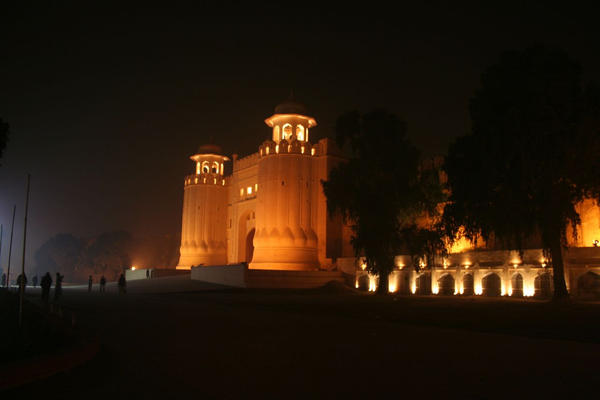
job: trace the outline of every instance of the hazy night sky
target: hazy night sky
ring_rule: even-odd
[[[1,263],[5,271],[12,204],[18,204],[12,265],[20,268],[25,174],[32,173],[27,265],[33,265],[33,253],[47,238],[62,231],[84,237],[122,228],[136,236],[178,234],[180,227],[184,176],[194,171],[189,156],[212,135],[229,155],[235,152],[243,156],[257,151],[258,145],[272,135],[263,121],[293,88],[297,99],[305,104],[320,125],[310,133],[312,141],[330,134],[337,115],[352,109],[386,108],[406,119],[411,138],[427,154],[443,154],[453,138],[468,131],[468,100],[476,88],[483,68],[495,62],[503,50],[522,49],[536,42],[560,46],[583,65],[586,79],[600,81],[600,60],[597,13],[569,4],[549,9],[545,4],[493,7],[483,2],[461,10],[452,2],[446,5],[415,5],[402,9],[376,8],[373,2],[363,3],[372,9],[324,8],[296,2],[293,8],[244,9],[234,3],[219,10],[198,6],[194,9],[177,9],[43,5],[8,9],[3,5],[0,14],[0,116],[11,125],[11,137],[0,166],[0,218],[5,232]]]

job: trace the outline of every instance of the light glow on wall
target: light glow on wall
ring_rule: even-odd
[[[377,288],[377,283],[376,278],[378,278],[374,275],[369,274],[369,291],[371,292],[375,292]]]
[[[248,186],[250,187],[247,187],[246,192],[247,190],[248,195],[251,195],[253,190],[252,186]]]
[[[393,278],[389,280],[388,287],[388,291],[391,293],[395,293],[397,290],[397,282],[395,278]]]
[[[311,151],[311,156],[314,156],[315,154],[315,148],[312,148]]]
[[[528,279],[525,281],[524,279],[523,290],[523,296],[526,297],[531,297],[535,295],[535,289],[534,280],[532,279]]]
[[[482,287],[482,283],[481,280],[474,282],[474,291],[475,295],[482,295],[483,291]]]
[[[439,293],[439,289],[438,282],[432,280],[432,293],[437,295]]]
[[[411,284],[411,289],[410,289],[412,294],[415,294],[416,292],[416,282],[413,278],[413,280]]]
[[[275,147],[275,151],[278,155],[279,151],[279,146],[277,143]]]

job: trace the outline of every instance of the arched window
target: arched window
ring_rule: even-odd
[[[292,125],[288,123],[287,123],[283,125],[283,139],[289,140],[293,135]]]
[[[209,173],[209,165],[208,161],[204,161],[202,164],[202,173]]]
[[[213,161],[212,172],[214,174],[218,174],[219,172],[219,163],[215,161],[214,163]]]
[[[280,135],[280,128],[277,124],[274,128],[273,140],[277,142],[281,140]]]
[[[305,141],[304,128],[302,125],[297,125],[296,130],[296,136],[297,140],[301,141]]]

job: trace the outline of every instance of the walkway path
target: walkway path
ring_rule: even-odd
[[[505,335],[407,325],[397,321],[379,320],[375,316],[355,317],[322,311],[334,302],[339,309],[345,295],[296,292],[225,290],[215,286],[176,277],[129,283],[128,295],[118,295],[112,286],[107,293],[88,293],[86,288],[66,287],[64,297],[65,307],[75,313],[78,323],[90,334],[97,334],[104,347],[99,356],[86,366],[35,385],[19,390],[19,394],[39,395],[42,390],[49,390],[49,398],[112,399],[130,397],[171,399],[178,395],[192,395],[197,398],[325,398],[418,395],[420,399],[442,396],[453,398],[540,398],[545,395],[580,397],[587,388],[597,390],[600,345],[556,340],[545,340]],[[293,303],[288,312],[286,302]]]

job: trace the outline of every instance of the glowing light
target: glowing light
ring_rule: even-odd
[[[305,152],[305,147],[303,146],[301,146],[301,154],[304,154]]]
[[[475,282],[474,287],[474,291],[475,295],[482,295],[483,291],[482,284],[480,280],[479,282]]]
[[[547,265],[547,259],[543,257],[540,259],[540,263],[543,268],[545,268]]]
[[[275,147],[275,152],[278,153],[279,153],[279,147],[278,143]]]
[[[225,181],[223,178],[222,183],[223,187],[225,185]]]
[[[198,178],[196,178],[198,177],[194,178],[194,181],[197,185],[198,181]]]
[[[266,148],[266,154],[269,155],[270,149],[268,145]]]
[[[311,151],[311,156],[314,156],[315,154],[315,148],[312,148]]]
[[[377,287],[376,276],[374,275],[369,275],[369,291],[374,292],[376,291]]]
[[[359,288],[359,284],[358,279],[356,279],[355,284],[355,288],[358,289]]]
[[[426,267],[427,265],[424,260],[421,259],[419,262],[419,267],[422,268]]]
[[[437,295],[439,292],[439,287],[437,282],[432,282],[432,293]]]
[[[132,271],[135,271],[136,269],[135,265],[134,267],[133,265],[131,268]]]
[[[258,190],[258,184],[255,184],[254,187],[255,192],[259,191]]]
[[[287,151],[290,152],[291,152],[291,145],[288,145]]]
[[[443,262],[443,268],[446,269],[448,268],[448,263],[447,259],[444,259]]]
[[[523,281],[523,296],[526,297],[531,297],[535,295],[535,289],[534,280],[532,279],[528,279]]]
[[[296,128],[296,135],[298,140],[300,141],[304,141],[304,128],[302,125],[298,125]]]
[[[411,289],[410,289],[412,294],[415,294],[416,292],[416,281],[413,280],[412,284],[411,285]]]
[[[217,183],[217,179],[215,178],[213,178],[213,184],[216,184]]]
[[[367,265],[364,261],[360,266],[362,270],[365,270],[367,266]]]
[[[247,187],[246,192],[247,190],[248,195],[251,195],[253,190],[252,186],[248,186],[250,187]]]
[[[388,284],[388,291],[391,293],[395,293],[397,290],[397,283],[395,279],[390,279],[389,283]]]
[[[240,196],[243,196],[244,194],[244,190],[242,187],[240,190]]]

